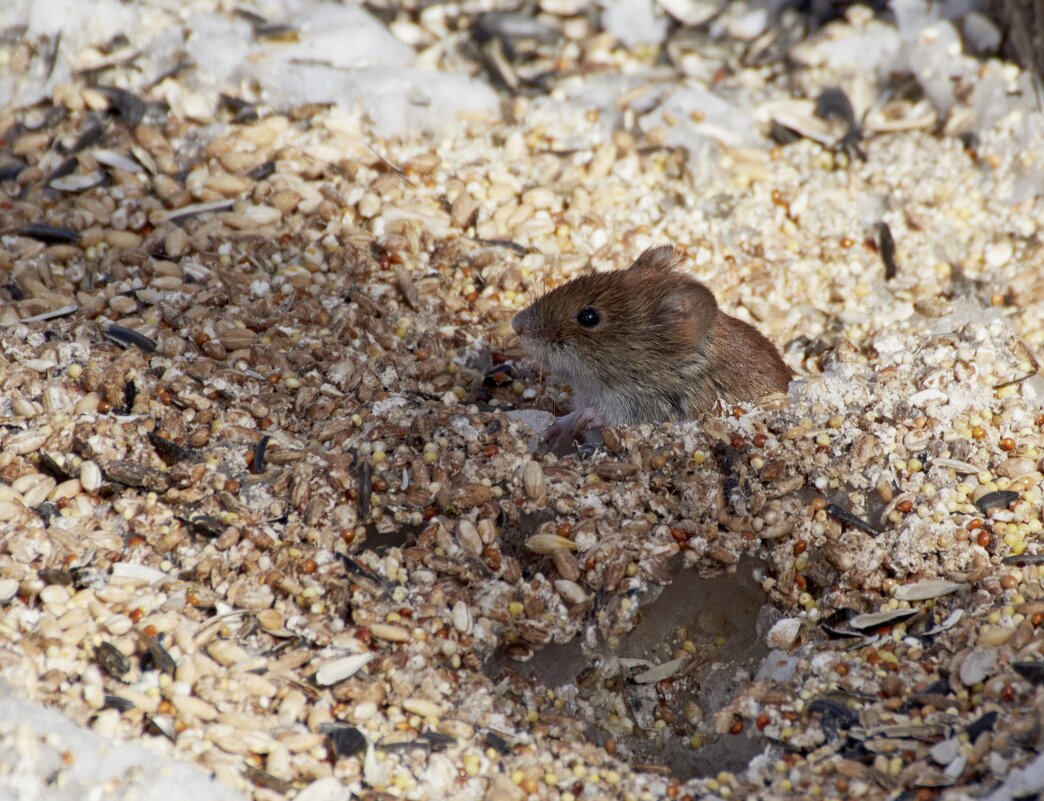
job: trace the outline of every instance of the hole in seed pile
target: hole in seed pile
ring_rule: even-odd
[[[415,543],[418,536],[423,529],[419,526],[403,525],[387,531],[379,531],[376,525],[365,526],[366,535],[363,543],[366,549],[375,551],[382,554],[390,548],[403,548]]]
[[[547,645],[522,664],[510,658],[508,649],[502,648],[487,662],[486,673],[497,682],[509,675],[521,680],[535,696],[552,691],[562,705],[561,714],[578,718],[589,737],[635,767],[663,770],[680,780],[745,769],[752,758],[764,750],[765,741],[754,732],[716,734],[716,715],[756,678],[784,679],[793,666],[784,654],[769,653],[764,636],[780,616],[762,589],[763,565],[748,559],[739,564],[735,573],[701,579],[694,570],[676,570],[671,584],[636,599],[641,605],[634,627],[625,635],[607,640],[596,636],[592,627],[569,643]]]

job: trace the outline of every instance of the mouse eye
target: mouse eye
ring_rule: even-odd
[[[597,325],[600,321],[600,316],[597,310],[590,307],[586,307],[581,309],[577,316],[577,321],[581,326],[589,328]]]

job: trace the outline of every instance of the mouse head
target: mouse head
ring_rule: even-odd
[[[526,349],[549,371],[585,393],[644,386],[698,356],[718,313],[713,295],[704,285],[675,269],[684,258],[670,245],[648,248],[627,270],[585,273],[542,296],[514,317],[512,325]]]

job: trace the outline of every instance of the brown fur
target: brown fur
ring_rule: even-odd
[[[774,346],[751,326],[720,311],[712,294],[703,284],[675,269],[683,260],[670,245],[647,249],[628,270],[584,274],[549,292],[515,316],[513,324],[527,349],[548,369],[573,385],[576,403],[596,410],[601,425],[664,421],[697,417],[711,410],[718,399],[730,402],[753,401],[772,392],[785,391],[791,375]],[[576,319],[584,308],[594,309],[601,318],[597,325],[587,328]]]
[[[751,325],[727,314],[719,313],[717,324],[716,337],[720,344],[712,348],[712,371],[725,399],[754,400],[776,392],[785,392],[793,374],[783,361],[773,344]]]

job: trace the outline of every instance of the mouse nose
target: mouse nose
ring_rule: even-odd
[[[517,335],[522,335],[525,330],[524,312],[519,312],[512,318],[512,327]]]

